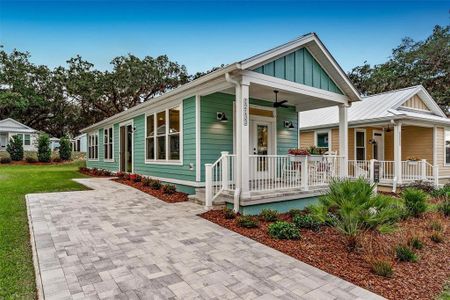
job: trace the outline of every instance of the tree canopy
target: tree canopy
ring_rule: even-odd
[[[361,66],[354,67],[348,75],[350,79],[358,90],[365,95],[369,95],[378,93],[407,87],[420,84],[424,86],[435,100],[445,112],[449,114],[450,96],[450,26],[443,27],[439,26],[435,26],[431,35],[423,41],[415,41],[408,37],[403,39],[399,46],[393,49],[392,55],[387,62],[377,65],[372,66],[366,62]]]

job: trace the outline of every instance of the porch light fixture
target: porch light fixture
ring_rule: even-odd
[[[225,112],[218,112],[216,114],[217,116],[217,120],[221,122],[226,122],[228,121],[228,117],[227,119]]]
[[[284,127],[288,129],[293,129],[294,127],[294,125],[292,121],[284,121]]]

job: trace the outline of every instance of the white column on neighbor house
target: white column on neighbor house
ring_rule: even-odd
[[[243,81],[241,84],[240,102],[240,106],[236,109],[240,111],[241,119],[241,123],[239,128],[241,136],[240,150],[241,154],[240,166],[241,170],[241,195],[245,197],[249,196],[250,189],[249,184],[250,165],[249,150],[250,119],[249,112],[249,83]]]
[[[344,177],[348,176],[348,105],[339,105],[339,155],[343,157],[341,161],[342,164],[340,169],[341,171],[341,176]]]
[[[397,179],[397,184],[401,184],[402,182],[402,157],[401,152],[402,154],[401,143],[402,143],[401,138],[402,123],[401,122],[397,122],[394,126],[394,158],[395,172],[395,176]]]
[[[242,154],[241,148],[242,137],[241,139],[242,133],[241,127],[242,122],[241,105],[242,101],[241,94],[242,89],[240,84],[235,86],[235,107],[234,116],[236,133],[235,140],[235,156],[236,154],[234,170],[235,174],[235,186],[236,190],[240,190],[241,188],[242,168],[241,170]]]

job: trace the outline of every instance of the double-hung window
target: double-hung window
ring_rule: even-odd
[[[366,158],[366,151],[365,142],[366,138],[365,135],[365,131],[361,130],[356,130],[355,133],[355,152],[356,160],[365,160]]]
[[[445,130],[444,135],[444,149],[445,163],[446,165],[450,165],[450,128],[449,128]]]
[[[169,109],[152,114],[148,114],[146,118],[146,161],[179,161],[181,158],[180,150],[181,118],[181,107],[177,106]]]
[[[330,146],[330,131],[319,131],[321,132],[316,132],[316,147],[324,149],[326,151],[328,151]]]
[[[113,128],[111,127],[104,129],[104,141],[103,139],[104,145],[104,160],[113,160]]]
[[[98,158],[98,133],[93,133],[88,135],[88,159],[93,160],[97,160]]]
[[[24,145],[28,146],[31,145],[31,139],[30,134],[24,134],[24,140],[23,138]]]

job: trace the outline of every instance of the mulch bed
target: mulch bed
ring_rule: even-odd
[[[243,235],[316,267],[376,293],[390,299],[434,299],[442,290],[445,283],[450,277],[450,219],[436,212],[428,213],[420,218],[411,218],[399,223],[399,229],[390,234],[382,234],[372,231],[363,233],[360,240],[361,247],[353,252],[349,252],[344,242],[344,237],[338,231],[331,227],[322,226],[318,233],[311,230],[301,230],[301,239],[296,241],[288,240],[278,240],[270,237],[267,232],[268,222],[260,221],[260,227],[253,229],[238,227],[235,220],[226,220],[222,210],[212,210],[201,214],[203,218]],[[405,243],[412,235],[420,235],[425,246],[420,250],[415,250],[420,259],[415,263],[394,261],[393,248],[401,242]],[[387,278],[376,275],[371,271],[370,262],[371,257],[380,257],[380,251],[386,257],[393,261],[394,274],[392,278]],[[433,229],[430,229],[430,220],[439,220],[444,226],[444,243],[435,243],[429,239]],[[281,214],[279,219],[291,221],[289,214]]]
[[[172,194],[168,194],[164,193],[161,189],[157,190],[151,189],[150,187],[146,186],[143,185],[142,182],[135,182],[128,180],[122,179],[116,178],[118,179],[111,179],[114,181],[133,187],[140,190],[141,191],[153,196],[165,202],[170,203],[175,203],[188,201],[188,195],[185,193],[180,192],[176,192]]]

